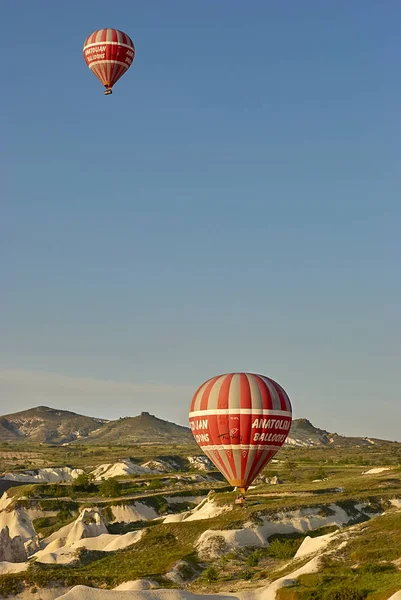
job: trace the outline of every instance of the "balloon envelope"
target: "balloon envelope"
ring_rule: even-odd
[[[106,88],[106,93],[110,93],[114,84],[118,81],[131,65],[135,56],[135,48],[131,39],[127,34],[115,29],[100,29],[89,35],[84,44],[83,53],[86,64]]]
[[[221,472],[230,484],[245,491],[263,468],[273,457],[284,443],[290,430],[292,419],[292,409],[289,397],[279,384],[266,376],[249,373],[232,373],[214,377],[202,384],[195,394],[192,401],[189,416],[190,425],[196,441],[203,451]]]

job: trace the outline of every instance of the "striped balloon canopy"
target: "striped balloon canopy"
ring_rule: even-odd
[[[121,78],[131,65],[135,56],[135,47],[130,37],[121,31],[114,29],[100,29],[89,35],[84,44],[83,51],[84,58],[86,63],[90,69],[106,88],[105,94],[111,94],[114,84]]]
[[[245,492],[252,482],[285,442],[291,426],[292,418],[292,407],[288,395],[278,383],[266,376],[249,373],[230,373],[211,378],[199,387],[192,400],[189,416],[190,425],[195,439],[202,450],[220,471],[231,485]]]

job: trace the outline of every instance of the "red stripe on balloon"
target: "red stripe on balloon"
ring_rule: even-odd
[[[227,409],[228,407],[229,397],[231,382],[235,374],[230,374],[225,376],[220,389],[218,398],[217,409]]]
[[[265,383],[261,377],[257,376],[255,378],[259,388],[261,394],[262,404],[262,408],[266,410],[268,410],[272,408],[272,401],[269,390],[268,389]]]
[[[240,375],[240,408],[252,408],[252,399],[250,387],[248,378],[246,374],[242,373]]]
[[[281,410],[287,410],[287,408],[285,396],[281,387],[275,382],[273,380],[269,379],[270,382],[276,391],[279,397],[280,401],[280,406]]]

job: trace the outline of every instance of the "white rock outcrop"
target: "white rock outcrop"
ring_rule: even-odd
[[[29,556],[39,549],[39,540],[33,526],[27,510],[21,506],[17,506],[12,510],[12,499],[4,498],[6,495],[4,494],[1,501],[0,516],[0,534],[7,529],[10,539],[21,538],[22,540],[28,555]]]
[[[98,509],[84,508],[74,523],[67,535],[65,545],[71,546],[80,540],[95,537],[104,534],[109,534],[103,517]]]
[[[10,537],[9,529],[6,525],[0,532],[0,562],[21,563],[25,562],[27,559],[27,553],[25,547],[23,538],[20,536]]]
[[[265,547],[269,545],[268,538],[274,534],[304,533],[327,526],[334,525],[341,527],[353,520],[354,516],[350,515],[342,508],[333,504],[329,506],[330,514],[319,514],[319,507],[306,508],[293,511],[277,513],[274,517],[262,517],[260,526],[249,523],[248,527],[236,530],[206,530],[199,538],[195,546],[200,557],[219,556],[233,549],[244,547]],[[364,513],[361,506],[359,511],[362,517]]]
[[[187,459],[190,464],[192,467],[201,471],[208,471],[214,468],[213,464],[208,457],[204,456],[188,456]]]
[[[73,469],[69,467],[61,467],[59,468],[45,468],[33,470],[28,470],[16,473],[5,473],[3,478],[7,480],[28,483],[56,483],[64,481],[69,482],[73,480],[85,472],[81,469]]]
[[[109,479],[115,477],[130,475],[152,474],[157,472],[147,467],[138,465],[128,459],[124,459],[115,463],[105,464],[100,465],[90,473],[94,476],[95,481],[100,481],[104,479]]]
[[[110,507],[113,515],[112,523],[127,523],[152,520],[158,518],[159,516],[155,509],[146,505],[146,504],[139,502],[132,502],[132,504],[128,504],[114,505]]]

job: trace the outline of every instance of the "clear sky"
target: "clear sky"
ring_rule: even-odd
[[[226,371],[247,370],[267,374],[281,383],[292,399],[295,417],[305,417],[328,431],[401,440],[401,241],[401,5],[399,0],[351,2],[236,0],[69,1],[29,0],[2,3],[1,173],[0,255],[1,259],[0,414],[43,404],[107,418],[138,414],[142,410],[185,424],[192,394],[205,379]],[[83,41],[94,29],[113,26],[129,33],[138,51],[133,65],[108,97],[82,60]]]

